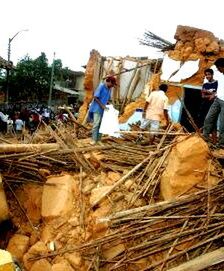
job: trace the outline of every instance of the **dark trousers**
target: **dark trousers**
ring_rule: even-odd
[[[210,101],[210,100],[203,98],[201,104],[200,109],[198,117],[198,123],[197,123],[199,128],[202,128],[204,124],[205,119],[211,106],[212,105],[214,100]]]
[[[211,106],[207,115],[205,119],[203,133],[204,137],[208,139],[209,138],[209,134],[213,131],[218,119],[218,117],[220,117],[219,130],[219,143],[220,145],[224,145],[224,101],[219,99],[217,97]]]

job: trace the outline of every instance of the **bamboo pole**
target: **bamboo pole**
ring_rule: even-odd
[[[180,265],[176,267],[170,269],[167,271],[199,271],[222,262],[224,262],[224,247],[222,247],[218,249],[195,258]]]
[[[125,91],[124,98],[123,96],[123,100],[120,110],[121,114],[122,113],[126,104],[129,91],[133,81],[134,81],[135,75],[136,77],[137,71],[139,69],[134,70],[134,71],[129,82]],[[136,67],[138,67],[138,63],[137,62]]]
[[[73,122],[78,126],[79,126],[85,129],[86,130],[88,130],[88,128],[82,124],[79,123],[71,112],[68,107],[65,107],[65,109],[69,115],[72,121]]]
[[[60,145],[56,143],[45,143],[43,144],[0,144],[0,153],[13,153],[32,152],[41,152],[51,150],[58,150],[60,149]]]
[[[129,104],[131,100],[137,86],[140,79],[140,69],[137,69],[134,77],[132,82],[131,83],[129,91],[127,97],[127,104]]]
[[[96,206],[100,201],[110,194],[113,190],[119,186],[132,174],[137,170],[145,163],[149,160],[151,159],[152,154],[151,154],[146,158],[142,161],[142,162],[138,164],[131,170],[126,174],[112,186],[109,190],[104,193],[92,204],[92,208]]]
[[[158,135],[165,135],[180,136],[189,136],[189,134],[188,133],[174,132],[168,132],[168,133],[165,131],[120,131],[118,132],[114,132],[116,133],[125,134],[129,134],[133,135],[138,134],[154,134],[156,133]]]

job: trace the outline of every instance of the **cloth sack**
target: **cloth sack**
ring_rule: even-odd
[[[119,111],[114,108],[113,105],[108,105],[106,106],[108,110],[104,110],[104,111],[103,115],[99,132],[103,134],[110,135],[108,136],[118,137],[120,136],[118,132],[120,131],[119,127],[119,123],[118,118]]]

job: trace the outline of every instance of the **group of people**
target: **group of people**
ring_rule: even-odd
[[[201,104],[198,117],[196,123],[202,131],[205,140],[214,143],[217,135],[217,123],[219,118],[219,125],[218,129],[219,133],[218,147],[224,147],[224,58],[218,58],[214,64],[217,70],[215,76],[219,78],[214,78],[214,71],[210,68],[205,70],[204,73],[206,82],[203,84],[201,92]],[[168,112],[168,98],[166,94],[169,85],[161,84],[158,90],[152,91],[146,99],[143,114],[143,120],[141,124],[141,129],[148,129],[151,133],[150,142],[153,143],[156,133],[160,129],[161,120],[165,118],[166,126],[170,123]],[[110,100],[112,88],[116,85],[116,79],[112,76],[108,76],[105,81],[99,85],[94,94],[93,100],[89,109],[89,118],[93,120],[92,136],[92,140],[91,144],[97,144],[101,139],[101,135],[99,132],[104,110],[108,110],[106,106]],[[210,137],[211,133],[213,136],[213,141]]]
[[[41,122],[43,122],[48,125],[53,122],[62,123],[66,123],[68,120],[68,114],[63,108],[65,107],[60,107],[55,111],[45,106],[36,106],[31,108],[25,107],[20,110],[16,110],[11,109],[11,110],[0,111],[0,132],[4,134],[7,133],[14,132],[18,135],[21,135],[24,129],[28,130],[30,134],[33,134],[37,129]],[[76,110],[70,106],[71,113],[77,114]]]

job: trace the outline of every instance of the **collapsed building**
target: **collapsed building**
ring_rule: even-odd
[[[173,120],[180,123],[185,126],[188,130],[192,131],[192,127],[188,122],[185,110],[183,108],[183,103],[194,119],[198,114],[201,96],[200,92],[204,78],[204,70],[212,66],[216,59],[224,56],[224,42],[216,37],[212,33],[208,31],[186,26],[178,26],[175,35],[176,43],[172,45],[164,46],[163,51],[163,58],[155,60],[151,59],[121,58],[102,58],[99,53],[93,50],[88,63],[85,75],[84,87],[86,91],[84,103],[80,110],[80,121],[84,120],[87,112],[89,103],[92,102],[93,92],[97,85],[106,75],[113,74],[117,74],[118,86],[114,89],[112,101],[117,105],[121,115],[119,119],[121,123],[127,121],[137,108],[144,108],[145,96],[151,91],[158,89],[160,82],[166,82],[169,86],[168,94],[170,105],[170,114]],[[146,42],[143,44],[154,46],[155,43]]]
[[[157,144],[152,145],[142,142],[136,145],[136,125],[129,134],[124,134],[122,138],[103,137],[103,145],[89,146],[89,128],[83,125],[93,94],[94,89],[102,78],[108,74],[115,74],[133,69],[126,79],[126,84],[120,82],[113,96],[115,105],[122,110],[121,121],[125,121],[135,110],[143,105],[145,101],[144,94],[157,88],[162,80],[170,84],[169,97],[171,104],[183,97],[187,88],[198,90],[203,81],[203,69],[210,67],[216,58],[222,56],[222,44],[209,32],[187,27],[177,27],[178,41],[174,47],[165,53],[163,62],[158,60],[123,58],[102,58],[97,51],[93,51],[86,69],[85,82],[86,95],[79,116],[79,123],[71,117],[72,125],[57,127],[45,126],[32,136],[27,135],[22,143],[15,138],[9,140],[0,138],[1,181],[0,192],[0,220],[7,224],[0,230],[0,248],[6,249],[19,259],[26,271],[122,270],[138,271],[149,270],[223,270],[223,227],[224,174],[222,165],[224,157],[223,150],[217,151],[211,150],[199,134],[185,132],[181,126],[170,125],[157,140]],[[195,61],[197,69],[188,73],[185,79],[185,73],[180,73],[185,64],[179,64],[182,60]],[[203,43],[206,35],[208,39],[205,48],[199,52],[196,40],[202,38]],[[174,70],[167,70],[166,63],[177,62]],[[215,51],[210,51],[211,45],[215,39],[217,46]],[[191,43],[183,42],[185,36]],[[119,64],[125,68],[114,69]],[[138,73],[138,65],[144,66]],[[186,59],[186,50],[189,54]],[[174,75],[177,79],[171,79]],[[11,223],[7,222],[10,217]]]
[[[147,57],[102,57],[98,51],[92,50],[89,60],[86,67],[84,82],[85,95],[84,102],[79,112],[79,122],[85,122],[87,115],[88,111],[88,107],[91,102],[93,97],[93,93],[97,86],[106,76],[111,75],[115,75],[117,80],[117,86],[113,89],[112,96],[112,100],[114,105],[118,108],[120,112],[123,112],[126,106],[131,102],[135,100],[140,96],[148,81],[151,77],[153,73],[158,72],[161,66],[161,59],[150,59]]]

